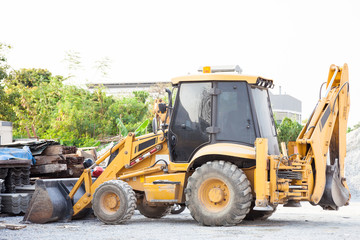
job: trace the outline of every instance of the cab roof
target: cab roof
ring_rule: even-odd
[[[244,75],[238,74],[227,74],[209,73],[205,73],[203,74],[182,76],[171,79],[172,85],[176,85],[182,82],[189,82],[210,81],[245,81],[249,84],[254,84],[259,85],[265,87],[272,88],[273,86],[273,80],[269,79],[266,79],[259,76]]]

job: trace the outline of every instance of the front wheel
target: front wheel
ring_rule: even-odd
[[[250,209],[252,198],[250,183],[247,178],[244,172],[235,165],[228,162],[220,161],[208,162],[197,169],[188,180],[188,184],[186,190],[186,203],[193,218],[201,224],[209,226],[221,226],[234,225],[239,223],[243,220]]]
[[[125,182],[120,180],[111,180],[101,184],[95,191],[92,202],[92,206],[95,216],[101,221],[107,224],[118,224],[126,221],[130,219],[133,214],[136,207],[136,199],[135,194],[131,187]]]

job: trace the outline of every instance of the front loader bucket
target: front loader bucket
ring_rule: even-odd
[[[346,204],[350,198],[350,193],[348,189],[344,187],[344,186],[341,181],[339,174],[339,170],[337,161],[332,165],[328,165],[326,168],[326,183],[324,192],[319,204],[323,209],[328,210],[338,210],[339,207],[346,205]]]
[[[68,179],[40,179],[36,181],[35,186],[35,191],[33,195],[27,210],[23,219],[24,222],[43,223],[58,221],[65,222],[70,221],[72,217],[73,213],[73,202],[68,195],[78,179],[74,178],[70,178]],[[82,185],[76,193],[74,197],[75,203],[85,192],[84,188]]]

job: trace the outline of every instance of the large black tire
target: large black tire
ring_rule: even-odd
[[[271,211],[261,211],[253,210],[253,208],[255,205],[255,200],[253,200],[251,205],[249,213],[246,215],[245,220],[265,220],[269,218],[276,210],[276,206],[272,206],[273,208],[273,210]]]
[[[171,214],[179,214],[183,212],[186,208],[186,205],[184,204],[176,204],[178,203],[174,204],[171,208]]]
[[[213,162],[208,162],[195,170],[191,177],[189,177],[186,189],[186,204],[193,218],[202,225],[211,226],[226,226],[238,224],[243,220],[248,212],[249,212],[252,199],[251,186],[244,172],[235,165],[228,162],[220,161],[211,161]]]
[[[101,184],[95,191],[92,202],[92,207],[94,211],[95,216],[101,221],[107,224],[119,224],[124,222],[130,219],[134,213],[136,206],[136,199],[135,194],[131,187],[125,182],[120,180],[111,180]]]
[[[171,206],[168,205],[154,206],[149,205],[144,197],[138,201],[138,203],[137,208],[141,214],[148,218],[159,218],[164,217],[164,216],[169,214],[171,210]]]

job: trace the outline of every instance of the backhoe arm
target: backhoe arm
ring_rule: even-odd
[[[350,198],[349,190],[344,175],[344,163],[346,152],[346,135],[349,106],[349,92],[348,69],[346,63],[342,68],[331,64],[327,85],[326,93],[318,102],[306,125],[302,130],[298,137],[296,142],[297,150],[293,147],[288,151],[292,154],[288,156],[283,149],[283,155],[267,155],[268,149],[265,139],[257,139],[255,143],[256,149],[256,165],[254,185],[255,185],[256,200],[254,210],[269,211],[271,205],[284,204],[288,206],[298,206],[300,201],[309,201],[313,204],[319,205],[326,209],[337,209],[342,206],[347,204]]]
[[[319,203],[329,189],[334,188],[333,184],[328,182],[333,178],[339,177],[339,182],[333,183],[348,190],[344,174],[344,163],[346,152],[346,133],[350,101],[349,96],[348,66],[344,63],[344,67],[340,67],[333,65],[330,67],[325,96],[321,98],[316,106],[312,115],[307,124],[303,129],[297,139],[297,145],[300,159],[305,159],[307,163],[313,164],[314,180],[314,186],[310,201],[315,204]],[[346,201],[350,198],[349,194],[344,193],[344,195],[348,195]],[[328,174],[333,174],[334,176],[329,177]]]

